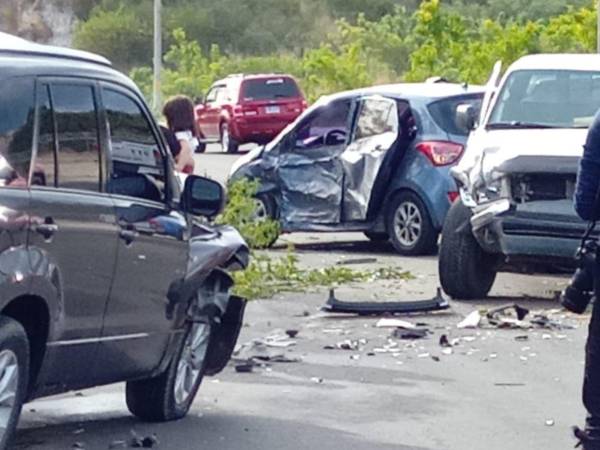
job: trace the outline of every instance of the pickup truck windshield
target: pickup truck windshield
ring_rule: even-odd
[[[560,70],[520,70],[510,74],[500,92],[486,128],[492,129],[511,128],[587,128],[591,123],[596,112],[600,107],[600,72]]]

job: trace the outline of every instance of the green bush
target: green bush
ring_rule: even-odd
[[[278,238],[280,231],[280,227],[277,221],[266,218],[257,219],[256,214],[256,202],[255,197],[259,187],[259,182],[242,179],[228,185],[228,200],[224,211],[217,219],[218,223],[233,225],[245,239],[251,248],[256,249],[269,247]]]

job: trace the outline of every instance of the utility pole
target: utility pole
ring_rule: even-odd
[[[154,35],[153,68],[153,91],[152,106],[155,112],[159,110],[161,105],[161,81],[162,59],[162,40],[161,17],[161,0],[154,0]]]

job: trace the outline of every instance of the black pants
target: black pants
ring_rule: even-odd
[[[594,302],[587,338],[585,368],[583,390],[583,402],[588,414],[586,421],[586,433],[589,437],[588,441],[584,443],[584,450],[600,450],[600,300]],[[596,279],[596,299],[600,299],[599,294],[600,280]]]

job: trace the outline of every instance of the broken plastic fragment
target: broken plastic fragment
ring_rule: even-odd
[[[406,329],[397,328],[393,333],[393,337],[400,339],[420,339],[426,337],[428,333],[428,330],[422,328],[418,329],[404,330]]]
[[[413,329],[417,328],[416,325],[406,321],[398,319],[390,318],[383,318],[378,321],[375,326],[378,328],[396,328]]]
[[[477,309],[465,317],[462,321],[457,324],[457,328],[461,329],[472,328],[477,328],[480,323],[482,318],[480,313]]]

